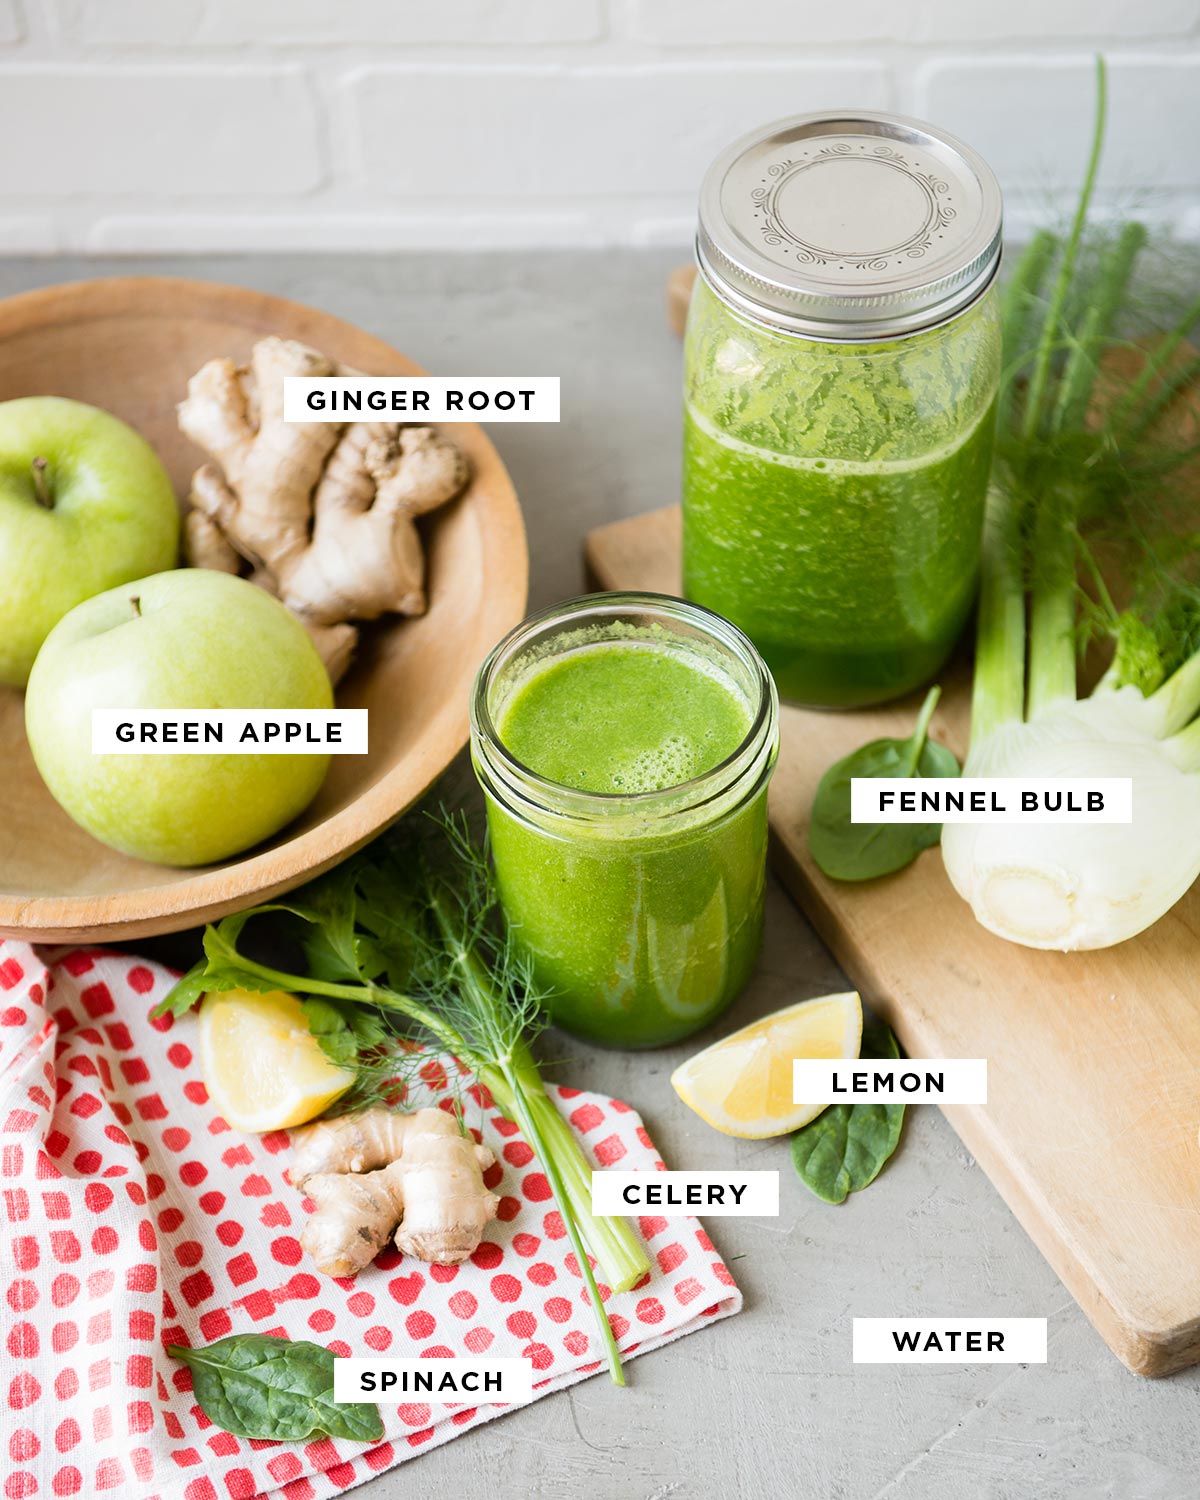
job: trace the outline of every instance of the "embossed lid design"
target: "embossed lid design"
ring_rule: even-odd
[[[748,316],[812,338],[851,341],[886,339],[938,324],[964,310],[990,284],[1000,260],[1002,203],[998,181],[979,155],[955,137],[914,119],[865,111],[797,116],[756,131],[728,148],[711,166],[701,188],[697,253],[702,270],[719,295]]]

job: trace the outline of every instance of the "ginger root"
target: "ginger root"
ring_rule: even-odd
[[[223,358],[209,361],[190,381],[177,415],[180,431],[213,459],[195,471],[185,526],[185,547],[189,564],[235,573],[249,570],[251,580],[277,596],[305,624],[335,683],[348,666],[357,641],[357,623],[391,612],[410,616],[425,612],[424,555],[414,519],[453,498],[468,480],[468,462],[455,444],[431,428],[377,422],[288,424],[283,421],[283,380],[289,376],[355,374],[301,343],[268,336],[254,345],[248,368]]]
[[[496,1216],[499,1199],[485,1188],[482,1173],[494,1163],[493,1153],[464,1134],[457,1119],[443,1110],[427,1108],[403,1115],[378,1106],[293,1130],[292,1181],[317,1205],[300,1236],[318,1271],[334,1277],[352,1276],[374,1259],[391,1235],[400,1251],[432,1263],[455,1264],[467,1259],[477,1247],[488,1222]]]

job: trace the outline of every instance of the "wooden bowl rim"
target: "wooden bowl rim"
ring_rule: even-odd
[[[388,771],[347,806],[308,831],[271,848],[166,884],[86,896],[16,896],[0,891],[0,931],[33,941],[120,939],[179,930],[285,892],[335,865],[378,834],[413,803],[412,771],[400,763]],[[423,368],[382,340],[340,317],[286,298],[234,285],[184,277],[121,276],[71,281],[0,299],[0,339],[41,326],[157,312],[227,314],[231,320],[263,335],[289,327],[288,336],[310,341],[306,328],[332,330],[356,347],[355,363],[378,372],[424,374]],[[489,494],[474,496],[480,512],[488,585],[481,598],[481,622],[490,641],[497,640],[522,618],[527,603],[528,555],[524,522],[515,490],[498,452],[477,423],[453,424],[475,457],[487,460]],[[430,742],[416,746],[433,781],[468,741],[469,705],[465,698],[457,714],[430,716]],[[259,317],[246,318],[249,303],[260,310]],[[473,496],[478,467],[464,496]],[[313,332],[312,342],[320,347],[320,332]]]

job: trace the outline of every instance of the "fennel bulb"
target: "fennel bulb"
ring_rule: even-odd
[[[1172,682],[1148,699],[1135,686],[1101,687],[1088,699],[1058,699],[1029,721],[1002,724],[968,755],[963,775],[1015,777],[1130,777],[1134,783],[1132,824],[946,824],[942,836],[943,862],[953,886],[970,904],[979,923],[1003,938],[1036,948],[1069,950],[1107,947],[1138,934],[1162,916],[1200,876],[1200,742],[1195,727],[1171,736],[1161,696],[1172,691]]]
[[[1146,231],[1132,222],[1094,246],[1082,243],[1105,123],[1105,76],[1100,63],[1097,120],[1088,172],[1070,232],[1062,246],[1046,231],[1036,235],[1011,276],[1002,311],[1007,367],[982,563],[970,744],[963,777],[1129,777],[1134,785],[1132,824],[946,824],[940,840],[946,872],[981,924],[1003,938],[1038,949],[1104,948],[1134,936],[1161,917],[1200,875],[1200,719],[1200,589],[1173,577],[1169,563],[1196,555],[1200,539],[1181,536],[1168,522],[1170,485],[1197,451],[1194,441],[1170,443],[1161,426],[1177,395],[1197,376],[1197,359],[1175,360],[1200,307],[1194,302],[1141,361],[1141,371],[1122,394],[1096,393],[1103,354],[1131,346],[1112,330],[1129,318],[1129,280]],[[1119,613],[1083,532],[1090,523],[1113,527],[1152,582],[1135,610]],[[1076,699],[1075,653],[1087,611],[1118,643],[1115,661],[1090,698]],[[1090,574],[1094,596],[1082,607],[1077,575],[1081,560]],[[1058,272],[1045,302],[1040,287],[1057,259]],[[1026,673],[1026,580],[1031,581]],[[1184,478],[1183,495],[1194,518],[1196,501]]]

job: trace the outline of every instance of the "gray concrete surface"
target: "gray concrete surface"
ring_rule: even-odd
[[[1191,1500],[1200,1494],[1200,1371],[1151,1384],[1128,1373],[1109,1352],[935,1108],[912,1109],[900,1152],[874,1186],[836,1209],[813,1199],[791,1173],[785,1142],[734,1142],[711,1131],[675,1100],[668,1073],[692,1047],[639,1056],[604,1053],[551,1033],[544,1051],[563,1060],[557,1077],[631,1100],[672,1167],[779,1167],[782,1211],[778,1220],[721,1220],[708,1226],[746,1293],[743,1313],[630,1364],[628,1389],[616,1390],[601,1376],[496,1421],[369,1483],[356,1493],[382,1500],[420,1492],[463,1500],[751,1500],[774,1496],[812,1500]],[[678,493],[679,349],[662,316],[662,286],[672,258],[655,252],[549,254],[90,262],[0,262],[0,295],[78,276],[154,272],[236,282],[310,302],[366,326],[438,373],[561,374],[563,421],[558,427],[512,425],[493,429],[529,520],[534,606],[579,591],[581,536],[596,524],[665,503]],[[1044,1366],[854,1367],[849,1360],[852,1316],[925,1314],[1048,1317],[1050,1361]],[[836,964],[780,890],[772,888],[760,971],[728,1020],[731,1025],[840,985]]]

